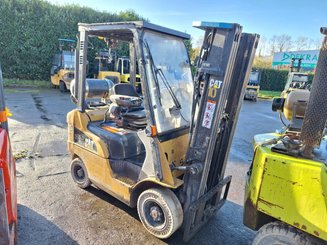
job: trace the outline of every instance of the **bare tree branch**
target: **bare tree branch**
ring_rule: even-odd
[[[277,40],[277,36],[275,35],[271,37],[269,41],[270,49],[270,54],[272,55],[276,52]]]
[[[292,37],[288,35],[284,34],[282,35],[280,35],[276,37],[276,47],[279,52],[288,51],[292,48]]]
[[[267,39],[263,36],[259,38],[261,39],[260,40],[258,45],[257,52],[258,56],[261,57],[266,54],[267,44]]]
[[[305,50],[309,49],[310,46],[309,42],[309,38],[304,36],[299,36],[296,41],[296,47],[297,51]]]

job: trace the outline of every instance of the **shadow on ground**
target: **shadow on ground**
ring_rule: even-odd
[[[244,226],[242,218],[243,213],[243,207],[234,203],[230,201],[226,201],[225,205],[221,208],[211,220],[205,225],[202,228],[188,243],[183,242],[182,237],[183,235],[181,231],[179,231],[166,241],[169,244],[175,245],[186,244],[194,245],[215,244],[223,245],[226,244],[234,244],[243,245],[250,244],[254,237],[254,232]]]
[[[234,244],[243,245],[250,244],[254,237],[255,233],[243,225],[243,207],[230,201],[226,201],[225,204],[207,224],[203,226],[197,234],[187,243],[183,241],[183,232],[179,230],[170,238],[162,241],[168,244],[176,245],[185,244],[195,245],[206,244]],[[136,209],[131,208],[103,191],[93,187],[87,189],[88,192],[126,212],[130,216],[139,221],[138,215]]]
[[[47,219],[26,206],[18,204],[18,244],[20,245],[28,244],[24,242],[29,240],[28,245],[50,244],[57,244],[74,245],[79,244],[69,236],[57,226]],[[24,232],[21,232],[23,228]],[[32,244],[30,241],[33,241]]]
[[[99,189],[93,186],[88,187],[90,188],[85,189],[85,190],[99,198],[122,210],[128,214],[130,216],[137,220],[139,220],[137,210],[128,206],[114,197]]]

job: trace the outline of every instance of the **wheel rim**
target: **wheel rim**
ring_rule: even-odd
[[[74,167],[74,177],[75,177],[77,181],[82,182],[85,180],[85,173],[83,168],[79,165],[78,165]]]
[[[153,201],[146,201],[148,202],[144,203],[143,211],[145,215],[144,216],[146,222],[154,228],[157,229],[161,229],[165,226],[166,222],[165,212],[163,210],[157,202]]]

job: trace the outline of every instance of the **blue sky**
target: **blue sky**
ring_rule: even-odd
[[[327,26],[327,0],[300,0],[296,1],[290,0],[204,0],[195,1],[191,0],[122,0],[118,1],[114,0],[46,0],[52,3],[61,4],[66,4],[73,3],[93,8],[97,10],[102,10],[110,12],[116,12],[128,9],[132,9],[141,15],[147,18],[153,23],[161,25],[186,32],[192,35],[195,40],[202,36],[203,32],[192,27],[192,22],[196,20],[224,22],[232,22],[242,24],[244,32],[258,33],[268,39],[274,35],[289,34],[295,39],[299,36],[306,36],[313,39],[317,39],[321,37],[318,29],[322,26]]]

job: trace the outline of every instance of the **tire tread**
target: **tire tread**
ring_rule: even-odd
[[[286,224],[282,222],[276,221],[277,222],[272,222],[262,226],[256,235],[252,243],[252,245],[273,245],[263,240],[268,237],[272,237],[273,239],[274,235],[276,238],[281,237],[289,238],[292,243],[290,244],[299,245],[311,245],[316,244],[318,245],[323,243],[320,243],[319,239],[312,237],[304,232]]]
[[[183,219],[183,211],[180,203],[178,199],[174,193],[169,189],[165,188],[152,188],[147,190],[146,190],[139,196],[137,204],[137,208],[140,219],[144,227],[153,235],[161,239],[165,239],[169,237],[182,225]],[[161,205],[170,210],[169,212],[173,215],[171,216],[165,217],[168,218],[167,222],[172,224],[172,229],[168,233],[163,235],[157,232],[146,224],[147,223],[144,223],[141,217],[142,213],[140,209],[141,202],[145,195],[151,196],[152,195],[157,196],[157,200],[160,204]]]

